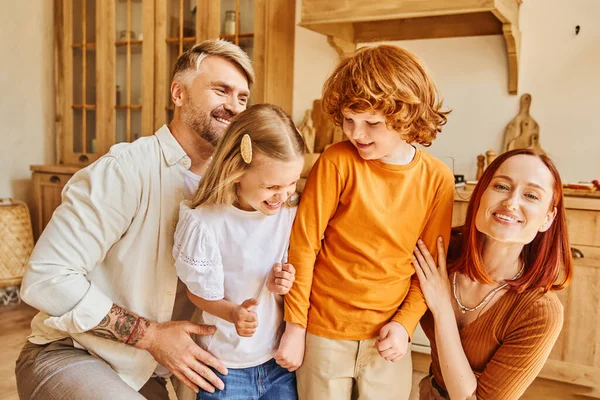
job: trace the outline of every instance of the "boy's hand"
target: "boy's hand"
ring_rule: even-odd
[[[392,321],[382,327],[380,331],[380,338],[376,341],[376,346],[379,353],[385,360],[395,362],[405,356],[407,352],[409,340],[409,336],[405,328],[400,323]]]
[[[269,274],[267,284],[267,288],[270,292],[275,294],[284,295],[288,293],[291,288],[293,283],[295,279],[295,269],[292,264],[285,263],[285,264],[276,263],[273,266]]]
[[[252,298],[246,300],[240,305],[234,308],[232,314],[232,320],[239,336],[246,337],[252,337],[258,326],[258,317],[256,312],[251,309],[259,304],[258,300]]]
[[[302,365],[305,348],[305,343],[306,329],[299,325],[294,323],[286,322],[286,329],[281,339],[279,347],[274,357],[277,364],[291,372],[296,370]]]

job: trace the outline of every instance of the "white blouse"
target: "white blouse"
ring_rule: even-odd
[[[278,346],[282,328],[282,309],[283,297],[269,292],[266,288],[266,281],[273,264],[287,261],[290,231],[297,208],[282,207],[277,215],[267,216],[257,211],[251,212],[240,210],[233,206],[208,206],[190,209],[187,202],[181,202],[180,217],[175,234],[175,242],[173,253],[177,274],[192,293],[206,300],[217,300],[224,299],[239,304],[250,298],[258,299],[260,304],[254,308],[258,315],[259,325],[254,335],[248,338],[238,336],[233,324],[203,311],[203,323],[217,326],[215,335],[200,338],[200,345],[219,359],[227,368],[246,368],[262,364],[272,358]]]

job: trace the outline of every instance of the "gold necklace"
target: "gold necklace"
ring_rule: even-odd
[[[484,298],[479,304],[474,307],[469,307],[465,306],[461,303],[459,298],[457,294],[457,287],[456,282],[457,272],[454,273],[453,278],[453,295],[462,314],[463,313],[475,311],[487,304],[496,293],[508,286],[508,282],[516,279],[521,276],[524,270],[524,263],[520,269],[514,277],[509,280],[505,280],[503,284],[491,290]]]

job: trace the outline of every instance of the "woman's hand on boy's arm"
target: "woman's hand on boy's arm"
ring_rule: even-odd
[[[281,339],[279,347],[274,357],[277,364],[291,372],[297,370],[302,364],[304,355],[305,347],[306,329],[297,323],[286,322],[286,329]]]
[[[269,274],[267,282],[267,289],[272,293],[276,294],[283,295],[287,294],[290,290],[292,286],[295,279],[295,269],[292,264],[286,263],[283,264],[277,263],[273,265],[273,266]]]
[[[382,357],[387,361],[395,362],[405,356],[408,350],[409,336],[407,330],[399,323],[395,321],[390,321],[380,329],[380,336],[376,343],[377,350]]]
[[[446,253],[442,236],[439,236],[437,242],[437,263],[424,242],[420,238],[414,251],[413,260],[413,265],[417,274],[423,295],[430,310],[435,317],[442,313],[453,315],[451,287],[446,267]]]

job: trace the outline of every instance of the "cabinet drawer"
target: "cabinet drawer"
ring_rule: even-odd
[[[596,247],[579,245],[571,244],[571,252],[573,256],[574,261],[576,265],[585,265],[590,267],[594,267],[600,269],[600,247]]]
[[[63,187],[74,174],[43,172],[39,172],[35,171],[32,176],[34,195],[34,201],[32,213],[32,218],[34,234],[35,239],[37,239],[49,221],[54,211],[61,204],[61,194]]]
[[[68,181],[72,176],[72,174],[47,173],[39,173],[35,172],[33,175],[35,180],[36,178],[41,185],[49,185],[63,187]]]
[[[596,211],[578,210],[568,209],[566,215],[569,234],[569,240],[572,245],[579,245],[600,247],[600,212]]]

